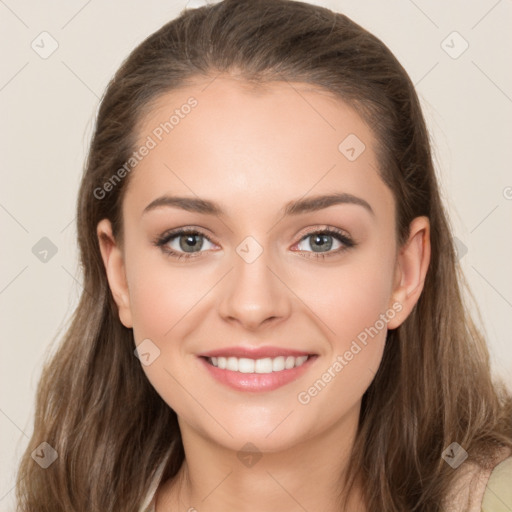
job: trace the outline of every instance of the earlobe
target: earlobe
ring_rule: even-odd
[[[400,250],[397,260],[394,287],[390,307],[395,303],[399,303],[401,307],[400,313],[388,322],[388,329],[393,329],[399,326],[408,316],[417,302],[423,290],[425,278],[430,262],[431,247],[430,246],[430,224],[427,217],[423,216],[415,218],[411,223],[408,240]]]
[[[108,219],[102,219],[97,226],[97,235],[101,253],[106,272],[109,285],[113,298],[117,305],[121,323],[128,328],[133,327],[128,288],[123,254],[121,249],[117,244],[113,235],[111,223]]]

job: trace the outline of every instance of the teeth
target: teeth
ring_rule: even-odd
[[[285,369],[290,369],[294,367],[296,363],[295,358],[292,356],[288,356],[285,361]]]
[[[302,356],[298,357],[290,356],[279,356],[275,358],[252,359],[248,358],[224,357],[216,357],[208,358],[209,362],[214,366],[223,369],[245,373],[252,373],[267,374],[297,367],[305,363],[309,356]]]
[[[234,357],[228,357],[227,359],[226,368],[227,370],[234,371],[238,371],[238,359]]]
[[[273,359],[272,362],[272,371],[281,371],[285,369],[285,358],[284,356],[280,356],[278,357]]]

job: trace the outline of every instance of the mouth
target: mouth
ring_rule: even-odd
[[[198,357],[212,378],[222,384],[239,391],[260,392],[274,390],[294,381],[307,372],[317,358],[318,354],[297,353],[300,355],[284,354],[273,357],[239,357],[225,353],[222,355],[202,355]]]

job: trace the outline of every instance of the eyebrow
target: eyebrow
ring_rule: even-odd
[[[332,194],[315,196],[291,201],[284,206],[284,216],[290,216],[317,211],[339,204],[353,204],[358,205],[366,209],[371,215],[375,216],[375,212],[367,201],[361,198],[348,193],[334,193]],[[164,207],[173,207],[196,213],[220,216],[226,214],[217,203],[202,198],[170,196],[166,195],[157,198],[148,205],[143,211],[143,215],[157,208]]]

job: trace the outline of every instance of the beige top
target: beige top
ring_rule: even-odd
[[[512,452],[507,448],[501,448],[490,461],[488,468],[484,469],[473,462],[466,461],[456,470],[459,474],[450,494],[446,499],[444,511],[449,512],[510,512],[512,508]]]
[[[481,512],[510,512],[512,509],[512,457],[509,457],[496,466],[492,473],[487,485],[482,504]]]
[[[502,448],[492,460],[489,469],[482,469],[473,462],[467,461],[456,469],[459,475],[451,492],[445,501],[444,512],[512,512],[512,452],[506,448]],[[155,497],[167,459],[167,457],[160,465],[141,508],[139,512],[155,512]]]

